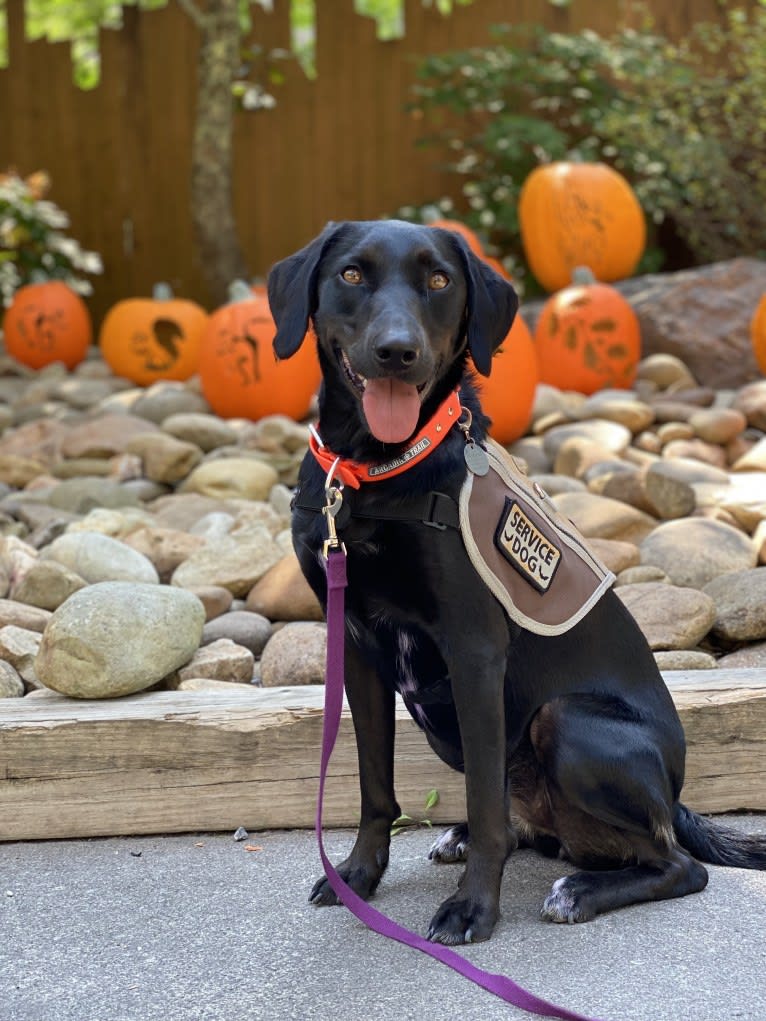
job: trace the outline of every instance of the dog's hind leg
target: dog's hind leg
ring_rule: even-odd
[[[633,903],[679,897],[702,890],[707,882],[707,870],[677,844],[671,822],[676,784],[661,753],[656,733],[625,706],[599,704],[598,696],[569,696],[544,705],[531,727],[531,740],[540,762],[557,836],[566,854],[576,864],[589,869],[557,880],[541,911],[543,918],[558,922],[579,922]]]
[[[336,868],[340,875],[359,896],[369,900],[377,887],[388,864],[391,824],[401,813],[394,791],[394,744],[395,710],[393,690],[386,686],[359,653],[352,641],[346,640],[346,691],[355,727],[361,791],[361,818],[356,840],[350,855]],[[318,906],[338,904],[339,900],[326,878],[322,877],[314,885],[309,898],[310,902]]]

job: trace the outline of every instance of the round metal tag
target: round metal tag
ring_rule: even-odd
[[[483,476],[487,474],[489,470],[489,459],[487,453],[473,441],[466,444],[464,448],[464,460],[469,470],[474,474],[479,476]]]

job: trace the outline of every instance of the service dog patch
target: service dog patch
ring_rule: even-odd
[[[486,449],[489,465],[487,475],[476,475],[469,471],[460,494],[460,529],[465,546],[474,567],[511,618],[522,627],[541,635],[558,635],[567,631],[582,619],[614,581],[614,576],[592,553],[572,522],[559,513],[542,489],[524,477],[509,454],[497,444],[489,440]]]
[[[529,518],[517,500],[507,497],[494,538],[495,544],[500,551],[528,582],[541,592],[548,590],[561,558],[561,550],[552,539],[542,533]]]

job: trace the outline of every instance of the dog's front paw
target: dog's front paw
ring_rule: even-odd
[[[545,901],[541,910],[541,917],[545,920],[561,923],[572,924],[591,920],[597,913],[593,905],[589,903],[588,890],[576,875],[560,878],[553,885],[551,892]]]
[[[380,882],[381,874],[379,868],[372,872],[368,869],[360,866],[354,867],[345,862],[337,867],[337,872],[352,890],[364,900],[369,900]],[[309,902],[317,906],[329,906],[341,904],[340,899],[332,888],[327,878],[323,876],[314,885],[309,896]]]
[[[458,893],[443,902],[432,919],[427,935],[429,940],[448,945],[456,945],[483,941],[489,939],[496,924],[499,912],[495,904],[490,905],[474,899],[465,897]]]

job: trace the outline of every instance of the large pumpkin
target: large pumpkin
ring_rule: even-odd
[[[536,347],[529,329],[521,317],[517,315],[508,335],[492,358],[490,376],[486,378],[478,377],[478,382],[483,410],[491,419],[490,435],[501,444],[510,444],[523,435],[529,425],[539,373]]]
[[[764,294],[761,299],[757,307],[751,323],[751,339],[756,360],[762,373],[766,374],[766,294]]]
[[[84,358],[92,338],[90,314],[82,298],[62,281],[50,281],[26,285],[17,290],[3,320],[3,327],[6,352],[32,369],[38,369],[58,360],[72,370]]]
[[[211,314],[201,345],[199,370],[203,394],[215,412],[222,417],[243,417],[255,420],[270,414],[283,414],[298,420],[305,418],[309,410],[311,400],[320,383],[320,371],[315,344],[310,336],[291,359],[279,361],[274,356],[272,344],[276,329],[265,292],[250,289],[244,284],[235,284],[232,288],[233,301]]]
[[[587,265],[598,280],[606,282],[622,279],[631,275],[643,254],[646,240],[646,230],[643,212],[632,188],[622,175],[605,164],[557,162],[537,167],[525,180],[519,198],[518,213],[522,242],[529,266],[538,282],[550,292],[567,287],[576,266]]]
[[[207,323],[207,313],[200,305],[188,300],[175,298],[167,285],[156,285],[152,298],[131,298],[119,302],[109,310],[102,323],[99,339],[101,354],[114,373],[145,387],[162,379],[183,381],[198,371],[199,345]]]
[[[484,258],[484,251],[483,246],[477,234],[469,227],[460,221],[448,219],[437,219],[429,222],[427,226],[448,230],[458,234],[465,240],[469,248],[478,256]]]
[[[575,271],[575,283],[551,296],[544,305],[536,326],[535,333],[541,381],[557,387],[589,394],[604,388],[630,388],[634,381],[641,352],[641,339],[638,319],[627,300],[614,288],[607,284],[596,282],[588,271]]]

